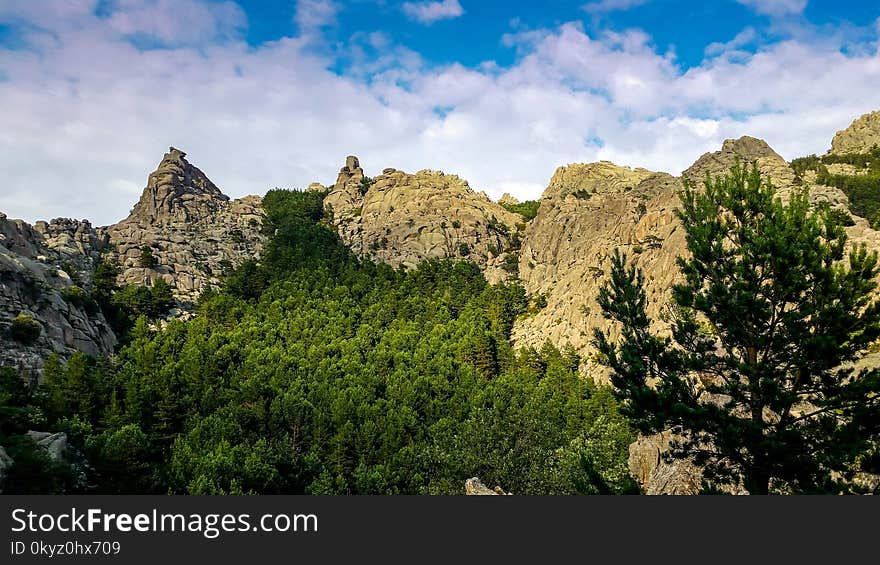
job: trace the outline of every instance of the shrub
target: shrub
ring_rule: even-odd
[[[139,262],[140,266],[145,268],[152,269],[158,266],[158,261],[154,255],[151,247],[147,246],[142,246],[141,251]]]
[[[464,257],[464,256],[468,256],[470,253],[470,246],[466,243],[461,243],[459,247],[459,254]]]
[[[32,317],[26,314],[22,313],[12,320],[11,335],[12,339],[24,344],[30,344],[35,342],[41,334],[42,330],[42,326]]]
[[[519,270],[519,256],[514,253],[508,253],[505,258],[502,265],[502,269],[511,274],[518,274]]]
[[[536,217],[540,205],[540,201],[526,201],[518,204],[502,204],[502,207],[513,213],[519,214],[526,223],[532,220]]]
[[[62,295],[65,300],[72,305],[81,308],[86,304],[89,299],[88,294],[80,287],[75,285],[62,290]]]

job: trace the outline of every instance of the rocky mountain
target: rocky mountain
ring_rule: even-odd
[[[261,232],[263,214],[260,197],[254,195],[232,201],[199,169],[188,162],[184,152],[171,147],[148,180],[141,197],[127,218],[102,230],[112,246],[106,258],[120,267],[119,284],[151,285],[160,278],[171,285],[176,296],[183,301],[193,301],[205,287],[218,284],[223,273],[240,264],[246,259],[258,257],[263,243]]]
[[[834,154],[857,153],[863,153],[880,144],[880,111],[874,111],[858,118],[847,128],[838,132],[833,138],[830,153]]]
[[[677,195],[686,181],[700,187],[707,175],[724,174],[737,161],[756,164],[762,174],[772,181],[780,197],[786,199],[802,187],[790,165],[762,140],[750,137],[725,141],[720,151],[704,154],[679,177],[637,169],[633,170],[606,162],[571,165],[557,169],[542,197],[538,214],[525,231],[519,269],[521,279],[528,292],[545,297],[546,307],[533,315],[519,320],[513,330],[516,344],[539,347],[547,340],[559,346],[568,345],[589,356],[593,327],[607,328],[609,322],[603,318],[596,302],[599,288],[604,284],[609,259],[615,248],[626,252],[645,273],[649,315],[655,320],[661,319],[671,297],[670,290],[678,275],[675,259],[687,253],[684,235],[674,211],[680,203]],[[807,180],[811,200],[815,205],[825,202],[848,211],[848,199],[840,189],[812,183]],[[848,230],[851,243],[866,243],[870,248],[880,250],[880,233],[870,228],[866,220],[856,216]]]
[[[483,193],[477,193],[460,177],[426,169],[412,175],[392,168],[385,168],[383,173],[373,179],[366,178],[357,157],[349,156],[334,185],[325,199],[325,207],[342,240],[358,254],[396,266],[413,267],[421,260],[433,258],[453,258],[471,260],[483,267],[490,281],[502,280],[507,274],[503,269],[508,254],[518,249],[522,218],[506,210]]]
[[[232,201],[200,170],[187,161],[182,151],[171,148],[148,179],[147,185],[128,218],[108,227],[95,228],[86,220],[55,219],[50,222],[41,221],[32,226],[20,220],[10,220],[0,212],[0,363],[28,370],[38,370],[49,355],[55,352],[67,357],[77,350],[96,356],[111,353],[118,339],[90,294],[95,270],[101,261],[119,266],[118,284],[151,286],[160,278],[170,284],[184,311],[206,286],[219,283],[223,272],[259,255],[263,241],[261,230],[263,214],[260,197],[252,196]]]
[[[92,283],[92,274],[108,241],[86,221],[59,219],[48,222],[37,222],[34,227],[20,220],[11,220],[0,212],[0,363],[18,368],[26,372],[38,370],[52,352],[67,356],[78,349],[94,356],[111,353],[116,343],[116,338],[100,309],[88,296]]]
[[[755,163],[784,199],[807,184],[812,201],[851,211],[847,197],[839,188],[817,184],[814,171],[798,177],[786,161],[762,140],[746,137],[725,141],[719,151],[704,154],[679,177],[605,162],[568,165],[557,169],[542,196],[536,217],[530,222],[504,208],[518,203],[508,195],[496,203],[456,175],[430,170],[408,173],[388,167],[372,180],[366,176],[357,157],[349,156],[331,188],[314,183],[307,189],[326,191],[325,206],[329,220],[347,245],[361,256],[408,268],[427,258],[449,258],[475,261],[493,283],[516,275],[541,308],[518,321],[513,331],[516,345],[540,346],[547,341],[589,354],[592,329],[607,325],[596,304],[597,291],[604,282],[609,256],[618,248],[628,253],[645,272],[651,317],[661,318],[678,271],[674,259],[686,252],[684,236],[674,212],[683,183],[701,184],[707,175],[725,173],[734,162]],[[39,340],[4,348],[6,362],[30,364],[48,351],[102,353],[111,350],[115,341],[102,316],[67,298],[79,287],[87,292],[95,265],[100,259],[120,266],[119,284],[151,285],[161,278],[170,284],[184,309],[207,286],[218,284],[224,272],[261,253],[262,200],[255,195],[232,201],[198,168],[187,161],[185,153],[172,147],[149,176],[141,197],[125,220],[98,230],[85,221],[57,220],[30,225],[2,218],[0,329],[8,342],[13,319],[22,312],[42,325]],[[880,111],[863,116],[835,136],[830,153],[869,150],[880,138]],[[852,241],[880,250],[880,234],[856,215],[848,231]],[[833,164],[834,171],[859,173],[846,164]]]

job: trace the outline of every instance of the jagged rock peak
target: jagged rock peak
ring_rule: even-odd
[[[880,145],[880,111],[875,111],[858,117],[847,129],[838,131],[832,141],[832,146],[829,153],[835,154],[854,153],[861,153],[869,151],[875,146]]]
[[[498,203],[503,206],[509,206],[516,205],[520,204],[520,201],[508,193],[504,193],[500,199],[499,199]]]
[[[358,184],[364,177],[363,169],[361,168],[358,157],[354,156],[348,156],[344,165],[340,170],[335,186],[338,189],[343,189],[353,181]]]
[[[701,187],[707,173],[711,176],[726,174],[737,161],[743,164],[756,164],[763,175],[769,177],[778,188],[792,185],[794,181],[794,176],[786,161],[763,140],[749,136],[744,136],[737,139],[729,139],[724,141],[720,151],[705,153],[690,167],[682,173],[683,179]]]
[[[216,212],[220,205],[230,199],[199,169],[186,160],[186,153],[171,146],[155,170],[149,175],[147,184],[139,201],[135,206],[129,219],[149,224],[157,224],[194,221]]]
[[[737,139],[728,139],[723,142],[721,153],[734,154],[745,160],[753,161],[763,157],[769,157],[783,159],[780,155],[770,147],[768,143],[762,139],[749,136],[743,136]]]
[[[571,164],[557,168],[547,188],[543,194],[541,199],[556,198],[563,198],[572,194],[584,199],[594,194],[605,193],[623,193],[632,189],[647,178],[657,173],[641,168],[632,169],[628,167],[616,165],[608,160],[585,164],[579,163]]]

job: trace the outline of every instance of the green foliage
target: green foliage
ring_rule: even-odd
[[[589,200],[592,195],[587,189],[580,189],[571,193],[577,198],[581,200]]]
[[[260,263],[246,262],[230,276],[222,290],[203,293],[193,321],[172,320],[159,332],[140,317],[129,331],[129,341],[111,361],[85,363],[89,377],[83,378],[82,360],[49,363],[41,393],[50,426],[63,426],[85,437],[81,447],[93,465],[89,479],[95,492],[386,494],[460,494],[465,478],[477,475],[519,493],[628,492],[632,487],[626,471],[627,448],[634,435],[609,391],[578,375],[578,356],[549,347],[516,353],[509,344],[514,321],[529,305],[524,289],[519,284],[488,285],[477,266],[469,262],[425,261],[409,273],[357,259],[322,222],[322,194],[272,190],[264,200],[268,241]],[[592,473],[585,473],[581,460],[590,461]]]
[[[502,204],[502,207],[513,213],[519,214],[526,223],[534,219],[537,215],[540,205],[540,201],[526,201],[516,204]]]
[[[36,342],[39,338],[42,332],[42,328],[41,324],[28,314],[21,313],[12,320],[10,331],[10,335],[13,340],[26,345]]]
[[[512,275],[518,275],[519,271],[519,254],[517,253],[509,252],[505,257],[502,263],[501,268],[508,273]]]
[[[825,175],[818,179],[820,183],[838,188],[846,194],[850,203],[850,208],[854,214],[866,218],[874,229],[880,228],[880,173],[862,175]]]
[[[361,179],[359,187],[361,194],[366,194],[369,189],[375,181],[369,177],[365,176]]]
[[[158,265],[158,260],[155,256],[151,247],[146,245],[144,245],[141,249],[139,260],[139,265],[144,268],[151,269],[155,269]]]
[[[880,308],[871,300],[878,259],[861,245],[845,255],[846,235],[838,217],[824,209],[811,213],[806,193],[797,194],[787,206],[774,197],[774,189],[756,170],[736,165],[727,176],[707,180],[705,192],[686,187],[678,213],[686,232],[690,258],[678,260],[686,282],[675,287],[671,338],[651,333],[642,273],[616,253],[609,283],[601,289],[599,301],[605,315],[621,324],[622,338],[613,344],[608,334],[596,330],[595,344],[604,362],[613,370],[612,382],[625,412],[644,433],[672,430],[680,438],[671,451],[675,457],[691,456],[704,468],[708,486],[742,483],[753,495],[771,492],[845,492],[863,454],[875,447],[880,423],[880,371],[856,370],[852,364],[880,334]]]
[[[17,372],[7,367],[0,366],[0,443],[14,463],[8,470],[4,488],[5,494],[50,494],[67,492],[75,487],[74,471],[66,464],[52,461],[43,450],[25,435],[27,431],[45,426],[46,420],[31,389]]]
[[[157,279],[151,287],[130,285],[120,289],[113,295],[112,302],[124,312],[129,320],[128,327],[138,316],[144,316],[150,319],[155,319],[165,315],[175,302],[170,286],[162,279]]]
[[[849,199],[850,209],[854,214],[867,219],[872,227],[876,229],[880,226],[880,148],[874,146],[870,151],[863,153],[839,154],[831,154],[820,157],[813,155],[792,160],[791,165],[800,180],[807,171],[817,171],[816,183],[829,186],[833,186],[843,191]],[[826,167],[833,164],[847,164],[857,169],[860,173],[855,175],[841,174],[831,174]]]
[[[62,293],[63,298],[69,303],[81,309],[86,303],[89,298],[88,295],[81,287],[75,285],[63,290]]]

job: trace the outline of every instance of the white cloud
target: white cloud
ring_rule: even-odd
[[[454,19],[463,15],[464,11],[458,0],[441,0],[437,1],[429,1],[405,2],[402,6],[403,12],[410,18],[424,24],[431,24],[437,21],[448,19]]]
[[[301,33],[311,33],[316,31],[323,27],[335,24],[339,7],[333,0],[297,0],[297,2],[294,19],[300,29]]]
[[[199,0],[112,0],[104,7],[112,13],[107,20],[108,27],[122,35],[156,41],[165,46],[175,46],[201,44],[207,41],[228,39],[238,37],[247,25],[246,16],[240,7],[232,1],[216,2],[209,5]]]
[[[38,51],[0,49],[2,126],[0,130],[0,211],[30,220],[62,216],[87,217],[102,225],[124,217],[168,146],[178,146],[229,195],[261,194],[271,187],[332,183],[346,155],[356,154],[371,177],[390,166],[410,171],[429,168],[455,173],[496,198],[506,191],[521,199],[537,197],[558,165],[609,158],[621,164],[679,173],[704,152],[717,150],[724,139],[748,134],[763,138],[787,158],[826,150],[834,133],[860,114],[880,107],[880,63],[876,28],[865,29],[867,48],[841,51],[846,34],[824,34],[821,42],[807,34],[735,57],[719,56],[683,70],[672,56],[655,51],[647,34],[635,31],[589,34],[576,23],[508,35],[505,43],[521,54],[512,66],[485,65],[432,67],[384,34],[364,33],[345,46],[354,71],[343,77],[329,70],[336,61],[309,48],[301,35],[251,47],[228,33],[200,32],[201,44],[166,35],[167,47],[139,51],[109,16],[92,16],[94,4],[70,2],[71,12],[62,18],[38,9],[0,7],[0,23],[26,22]],[[162,18],[174,18],[175,7],[166,5]],[[723,49],[737,50],[737,40]]]
[[[746,6],[761,14],[775,17],[802,14],[807,4],[807,0],[736,0],[737,2]]]
[[[727,42],[715,42],[708,45],[704,50],[707,56],[713,56],[737,51],[740,48],[755,42],[759,36],[753,27],[747,27],[736,35],[734,38]]]
[[[648,3],[651,0],[599,0],[585,4],[582,8],[587,12],[595,15],[608,13],[618,11],[625,11]]]

